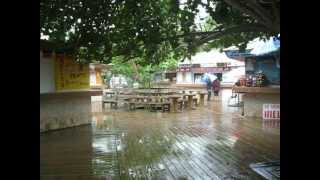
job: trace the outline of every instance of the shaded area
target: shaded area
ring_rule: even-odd
[[[54,179],[53,176],[62,179],[98,179],[149,179],[177,179],[182,176],[191,179],[261,179],[261,177],[250,168],[250,164],[280,159],[280,130],[278,126],[271,126],[266,129],[263,125],[261,119],[245,119],[240,116],[236,107],[228,107],[226,101],[231,94],[230,90],[223,90],[221,99],[208,102],[204,107],[180,113],[165,113],[157,112],[153,113],[143,110],[138,110],[129,112],[123,109],[111,110],[107,108],[102,113],[94,112],[92,126],[85,126],[41,134],[40,139],[41,146],[40,163],[41,167],[40,171],[41,179]]]

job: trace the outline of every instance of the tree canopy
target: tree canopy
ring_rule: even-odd
[[[175,59],[186,57],[200,50],[227,47],[235,45],[243,49],[249,41],[257,37],[269,37],[279,34],[280,28],[280,18],[279,14],[280,0],[168,0],[46,0],[40,0],[40,34],[49,36],[48,41],[53,44],[52,49],[69,53],[75,55],[79,61],[90,61],[94,60],[109,63],[113,57],[121,56],[126,61],[139,57],[139,64],[158,64],[173,55]],[[199,7],[204,8],[208,14],[203,23],[199,25],[195,20],[199,13]]]
[[[109,68],[103,73],[106,80],[109,81],[113,75],[121,75],[126,78],[127,81],[129,86],[133,86],[133,83],[138,83],[143,87],[148,87],[150,83],[151,82],[152,82],[155,74],[157,73],[169,71],[176,70],[177,66],[177,62],[175,58],[170,57],[158,64],[146,64],[148,65],[141,64],[142,58],[138,58],[130,59],[129,61],[125,61],[123,56],[118,56],[117,57],[113,57],[111,63],[111,67]]]

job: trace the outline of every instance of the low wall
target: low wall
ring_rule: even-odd
[[[45,131],[61,129],[71,127],[87,124],[91,124],[91,96],[96,95],[101,95],[103,91],[83,91],[81,92],[68,92],[54,93],[40,94],[40,132],[45,132]]]
[[[244,104],[244,115],[248,117],[261,117],[262,119],[263,104],[280,104],[280,94],[276,94],[260,93],[247,93],[242,96]]]

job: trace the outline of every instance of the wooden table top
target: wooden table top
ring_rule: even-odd
[[[196,96],[196,94],[193,94],[186,93],[182,94],[182,96]]]
[[[239,86],[235,86],[231,89],[235,92],[240,93],[260,93],[275,94],[279,94],[280,92],[280,87],[247,87]]]
[[[209,94],[206,92],[198,92],[198,94]]]
[[[181,95],[169,95],[165,97],[169,98],[181,98],[183,96]]]

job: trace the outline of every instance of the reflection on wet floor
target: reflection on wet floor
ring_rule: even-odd
[[[264,126],[261,119],[255,119],[241,118],[236,107],[227,107],[227,98],[231,96],[231,91],[222,91],[222,96],[219,100],[207,102],[205,107],[190,111],[185,111],[181,113],[171,113],[151,112],[140,110],[130,112],[123,109],[113,110],[107,109],[103,112],[94,112],[92,119],[92,125],[45,133],[40,135],[41,152],[40,157],[40,173],[41,179],[178,179],[185,176],[189,179],[259,179],[261,178],[250,169],[249,164],[280,159],[280,133],[279,126]]]

